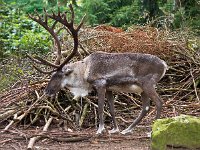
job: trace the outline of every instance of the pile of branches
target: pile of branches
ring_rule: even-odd
[[[148,53],[159,56],[168,63],[169,69],[161,82],[157,85],[157,89],[163,100],[164,100],[163,117],[167,117],[176,116],[182,113],[198,116],[200,115],[200,58],[197,50],[188,48],[186,40],[182,36],[178,36],[179,34],[167,31],[159,31],[158,29],[150,27],[145,27],[131,28],[127,31],[123,31],[119,29],[104,25],[99,27],[82,29],[79,36],[79,57],[74,58],[73,61],[80,59],[91,53],[96,51],[117,52],[133,52]],[[34,82],[34,77],[31,84],[19,84],[17,88],[16,87],[5,92],[0,95],[0,124],[5,126],[3,130],[7,132],[11,126],[22,125],[26,128],[35,125],[45,125],[42,131],[46,131],[51,123],[55,123],[58,127],[62,127],[66,131],[71,132],[81,128],[87,128],[96,127],[98,122],[97,111],[97,99],[95,91],[91,93],[88,97],[81,98],[80,100],[74,100],[70,92],[66,89],[61,91],[53,98],[49,98],[44,95],[43,91],[48,81],[48,77],[45,80]],[[138,95],[126,93],[115,93],[115,98],[116,116],[120,125],[120,128],[125,128],[138,114],[141,108],[141,103]],[[155,111],[153,104],[151,110],[141,124],[148,124],[153,120]],[[71,49],[73,44],[72,44],[71,40],[61,40],[62,49]],[[105,120],[110,122],[110,115],[106,107],[104,111],[105,116]],[[29,144],[32,145],[40,136],[36,135]],[[70,39],[70,35],[68,36],[64,36],[63,39]],[[69,52],[62,51],[63,56],[69,53]],[[55,54],[56,50],[51,53]],[[78,137],[77,141],[81,139]]]
[[[173,32],[166,30],[159,30],[156,28],[146,26],[144,27],[136,27],[130,28],[125,32],[117,28],[105,25],[101,25],[94,28],[88,28],[84,30],[80,34],[80,53],[86,52],[91,53],[97,51],[102,51],[114,53],[114,52],[119,53],[127,52],[140,53],[146,53],[155,55],[161,58],[167,62],[169,69],[164,77],[157,87],[159,92],[162,96],[166,104],[171,104],[174,108],[173,115],[177,115],[181,113],[189,114],[199,116],[200,114],[199,101],[200,103],[200,56],[199,47],[194,48],[189,45],[188,38],[189,36],[193,36],[186,32],[175,31]],[[64,43],[66,49],[70,49],[70,43]],[[168,117],[169,113],[166,113]]]
[[[145,53],[156,55],[166,61],[169,67],[169,69],[164,79],[160,82],[159,89],[163,89],[161,94],[165,94],[173,99],[184,100],[195,100],[199,101],[199,93],[197,88],[199,88],[200,72],[199,68],[200,62],[200,53],[198,48],[194,49],[189,47],[186,35],[182,33],[178,32],[160,31],[156,28],[150,27],[138,27],[125,32],[119,32],[117,29],[117,32],[108,30],[100,26],[100,29],[97,27],[93,29],[88,29],[82,33],[80,37],[82,46],[93,52],[98,51],[114,52],[118,53],[122,52]],[[174,90],[178,91],[178,93],[174,93]],[[193,95],[193,97],[188,96],[187,95]],[[185,96],[185,91],[187,94]]]

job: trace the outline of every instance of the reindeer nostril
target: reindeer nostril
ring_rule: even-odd
[[[51,91],[47,89],[46,90],[45,88],[44,93],[49,96],[50,94],[51,96]]]
[[[52,94],[53,94],[53,90],[49,90],[49,93]]]
[[[47,89],[43,92],[47,95],[50,96],[55,95],[55,90],[51,89],[48,89],[47,91]]]

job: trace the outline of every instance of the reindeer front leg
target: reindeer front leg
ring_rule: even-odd
[[[114,127],[113,129],[109,131],[109,134],[115,133],[119,132],[119,128],[118,128],[115,116],[114,100],[113,96],[112,91],[108,91],[107,90],[106,95],[107,98],[110,111],[110,112],[112,119]]]
[[[103,113],[104,107],[105,98],[106,88],[106,81],[104,80],[98,80],[97,82],[96,80],[94,86],[98,94],[98,106],[99,122],[99,127],[96,133],[96,134],[100,134],[104,131],[102,130],[105,130],[104,123]]]

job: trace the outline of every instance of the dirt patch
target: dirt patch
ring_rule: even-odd
[[[80,131],[76,131],[72,133],[66,132],[59,129],[51,128],[46,134],[47,136],[54,137],[54,139],[44,138],[36,142],[34,146],[34,150],[150,150],[151,148],[151,140],[148,136],[148,133],[150,133],[150,126],[141,125],[136,127],[131,135],[127,135],[115,134],[109,135],[106,131],[103,135],[99,136],[95,135],[96,129],[92,128],[93,129],[84,129]],[[39,133],[40,130],[34,129],[29,129],[31,128],[27,129],[29,130],[12,128],[9,132],[3,133],[0,134],[0,150],[23,150],[27,149],[27,147],[30,137]],[[59,142],[55,140],[60,138],[60,137],[64,138],[68,138],[70,133],[72,135],[77,135],[77,137],[81,137],[85,136],[89,138],[80,142]],[[178,148],[168,147],[167,150],[188,150],[183,148]]]
[[[106,131],[103,135],[99,136],[95,135],[96,129],[83,129],[82,131],[78,131],[71,133],[63,131],[63,132],[58,129],[52,129],[46,133],[48,135],[55,138],[54,139],[54,140],[47,138],[42,139],[37,142],[34,146],[34,149],[37,150],[79,150],[79,149],[84,150],[149,150],[150,148],[150,138],[148,138],[147,134],[149,129],[144,126],[140,126],[136,128],[135,129],[131,135],[126,135],[126,136],[119,134],[109,135]],[[22,150],[27,149],[27,147],[30,137],[37,134],[35,129],[30,130],[20,129],[13,128],[13,129],[6,133],[1,133],[0,136],[0,150],[11,150],[15,149],[18,150]],[[67,137],[68,134],[78,135],[82,136],[91,137],[87,139],[80,142],[60,142],[56,141],[56,138],[60,137],[65,138],[63,137]]]

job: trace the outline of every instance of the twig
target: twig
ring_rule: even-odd
[[[14,110],[9,110],[1,114],[0,115],[0,119],[3,119],[8,117],[16,113],[17,110],[16,110],[12,109]]]
[[[98,107],[99,106],[91,101],[89,100],[91,99],[85,98],[88,103],[94,105],[97,109]],[[104,113],[110,117],[112,116],[108,113],[109,112],[104,111],[103,110]]]
[[[27,111],[18,117],[17,118],[17,113],[13,116],[15,116],[13,120],[4,128],[3,132],[7,131],[11,125],[12,126],[15,122],[16,123],[20,121],[31,111],[38,101],[42,99],[45,95],[44,94],[39,98],[31,105]]]
[[[9,121],[11,122],[3,129],[2,133],[7,131],[8,130],[11,125],[12,127],[12,125],[15,121],[14,120],[17,119],[17,114],[18,113],[14,114],[13,120]]]
[[[47,138],[58,142],[78,142],[88,140],[93,136],[78,137],[67,137],[69,138],[62,137],[64,138],[60,137],[53,137],[46,135],[42,135],[39,137],[43,138]]]
[[[36,136],[30,139],[27,149],[30,150],[32,150],[35,142],[41,138],[43,136],[38,135],[40,136]],[[50,125],[53,119],[53,117],[50,117],[46,123],[43,129],[43,132],[45,132],[49,129],[48,128]]]
[[[197,92],[196,85],[192,71],[190,69],[190,73],[192,78],[194,90],[196,97],[198,102],[200,102],[200,100]]]
[[[80,128],[81,127],[86,116],[88,107],[88,103],[86,103],[83,109],[83,110],[79,123]]]
[[[12,141],[12,139],[5,139],[7,140],[0,141],[0,144],[4,144],[4,143]]]

